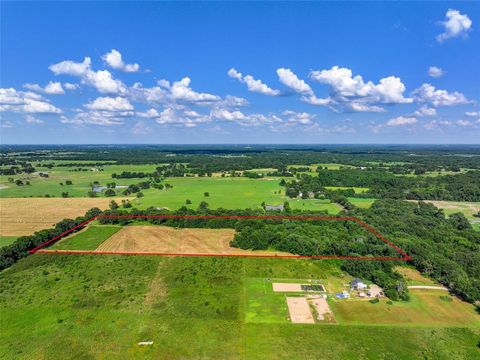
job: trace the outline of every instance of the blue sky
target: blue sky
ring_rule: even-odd
[[[43,3],[1,2],[1,52],[0,107],[2,143],[261,143],[480,143],[480,6],[478,2],[408,2],[206,3],[121,2]]]

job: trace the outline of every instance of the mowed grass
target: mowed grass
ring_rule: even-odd
[[[90,359],[94,358],[117,359],[178,359],[197,358],[234,359],[418,359],[475,359],[479,356],[478,341],[480,329],[438,326],[422,327],[382,326],[296,325],[285,323],[251,323],[245,321],[246,298],[245,281],[249,278],[317,278],[338,268],[338,261],[321,261],[294,259],[281,259],[186,257],[169,258],[141,256],[75,255],[36,254],[21,260],[10,268],[0,273],[0,316],[2,320],[0,359]],[[153,341],[153,346],[139,346],[138,341]]]
[[[143,191],[145,197],[133,201],[136,207],[142,209],[150,207],[165,207],[171,209],[177,209],[184,205],[190,208],[197,208],[202,201],[207,202],[211,208],[241,209],[248,208],[260,208],[262,201],[269,205],[279,205],[287,201],[293,209],[318,210],[326,210],[332,214],[339,213],[340,207],[336,204],[332,204],[329,200],[305,199],[291,199],[285,196],[283,187],[279,185],[280,179],[274,178],[270,180],[238,178],[169,178],[164,182],[173,185],[173,189],[165,190],[150,189]],[[187,198],[193,204],[186,204]],[[204,196],[205,192],[209,192],[209,196]]]
[[[427,289],[410,289],[410,301],[406,302],[394,302],[390,304],[385,298],[378,303],[373,304],[368,301],[350,300],[334,300],[329,303],[332,308],[337,320],[341,324],[350,324],[363,325],[367,324],[376,325],[391,325],[400,324],[404,326],[456,326],[465,327],[470,326],[480,328],[480,316],[475,310],[474,306],[470,304],[462,302],[458,298],[447,295],[446,291]]]
[[[0,248],[11,244],[19,237],[16,236],[0,236]]]
[[[50,249],[63,250],[94,250],[106,240],[121,229],[121,226],[89,226],[84,230],[65,238],[50,247]]]
[[[370,208],[372,205],[377,199],[373,198],[361,198],[349,197],[348,200],[354,205],[360,208]]]

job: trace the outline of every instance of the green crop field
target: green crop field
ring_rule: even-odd
[[[477,346],[480,329],[471,319],[476,317],[465,304],[455,312],[463,319],[469,315],[468,326],[428,324],[417,328],[397,324],[379,326],[351,325],[309,325],[291,324],[281,319],[281,314],[274,309],[269,316],[282,321],[257,321],[247,314],[257,310],[247,300],[252,295],[260,295],[254,301],[263,302],[261,285],[249,283],[250,279],[271,278],[317,279],[338,273],[338,262],[291,259],[225,258],[168,258],[143,256],[72,255],[35,254],[20,261],[0,274],[0,314],[2,321],[0,359],[43,359],[136,358],[177,359],[189,357],[233,359],[289,359],[296,358],[341,359],[376,358],[411,359],[415,358],[472,359],[478,356],[480,351]],[[153,341],[153,346],[138,346],[139,341]],[[374,310],[390,306],[381,304],[369,304]],[[408,306],[396,303],[390,308],[399,308]],[[412,308],[417,306],[415,298]]]
[[[68,250],[95,250],[98,246],[115,233],[122,228],[119,226],[88,226],[85,230],[81,231],[63,239],[52,246],[51,249]]]

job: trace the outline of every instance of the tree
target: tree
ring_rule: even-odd
[[[67,192],[62,192],[61,195],[63,198],[68,198],[69,197],[69,193]]]
[[[449,218],[449,221],[453,226],[459,230],[471,229],[472,227],[470,223],[463,213],[458,212],[458,213],[451,214]]]
[[[16,181],[15,179],[15,183],[17,186],[21,186],[24,185],[22,181],[18,179]]]
[[[125,208],[131,208],[132,206],[129,200],[122,200],[122,206]]]
[[[205,197],[209,197],[210,196],[209,192],[205,192],[204,195]]]
[[[74,183],[70,180],[66,180],[65,183],[67,185],[71,185]]]
[[[88,197],[89,197],[94,198],[92,197],[97,197],[97,193],[93,191],[90,191],[87,193]]]
[[[289,211],[290,213],[291,209],[289,202],[285,201],[284,204],[284,211],[288,213]]]
[[[116,195],[115,191],[112,189],[107,189],[105,192],[105,196],[109,197],[114,196]]]
[[[199,204],[198,209],[198,211],[204,211],[208,210],[209,205],[208,204],[207,202],[203,201]]]
[[[109,205],[109,206],[111,210],[115,210],[118,209],[119,205],[113,200],[112,200]]]
[[[185,203],[188,204],[186,205],[192,204],[191,200],[189,199],[187,199]]]
[[[137,199],[138,198],[144,197],[144,195],[140,190],[136,195]]]

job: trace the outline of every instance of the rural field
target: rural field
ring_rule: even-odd
[[[345,301],[339,309],[332,304],[338,324],[292,324],[288,321],[284,294],[272,292],[255,279],[325,279],[338,276],[338,262],[286,259],[179,257],[35,254],[20,261],[0,274],[0,314],[7,327],[2,327],[0,357],[6,359],[77,358],[135,358],[178,359],[184,358],[265,359],[315,358],[320,359],[358,359],[359,354],[366,358],[378,359],[385,358],[410,359],[416,358],[475,359],[480,352],[477,346],[480,329],[473,307],[455,300],[449,302],[438,299],[438,294],[415,293],[413,305]],[[443,316],[432,322],[431,315],[440,310]],[[137,346],[140,341],[154,341],[152,346]],[[380,320],[381,326],[373,324],[369,315]],[[409,316],[394,315],[396,309]],[[412,326],[411,319],[422,326]],[[426,308],[428,315],[421,315]]]
[[[115,226],[97,226],[93,225],[61,240],[48,249],[54,250],[92,250],[100,252],[126,253],[124,252],[175,254],[199,254],[212,255],[216,254],[239,255],[288,255],[288,253],[273,251],[256,251],[244,250],[230,246],[235,234],[235,229],[191,229],[187,228],[179,229],[165,226],[145,225],[136,225],[123,227]]]
[[[122,198],[22,198],[0,198],[0,235],[9,237],[16,236],[29,235],[36,231],[51,227],[57,222],[65,218],[75,218],[83,215],[89,210],[94,207],[102,209],[107,209],[111,200],[115,200],[121,202]]]

